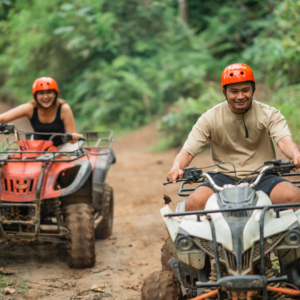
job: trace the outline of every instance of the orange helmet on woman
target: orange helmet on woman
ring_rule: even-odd
[[[251,81],[255,86],[255,80],[253,72],[251,68],[245,64],[241,63],[238,63],[227,66],[222,73],[222,87],[229,84],[243,82],[247,81]]]
[[[43,77],[36,79],[33,84],[32,91],[33,98],[35,98],[35,96],[36,92],[40,91],[49,90],[55,90],[58,98],[59,92],[58,85],[54,79],[49,77]]]

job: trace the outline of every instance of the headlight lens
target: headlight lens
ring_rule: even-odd
[[[181,237],[178,241],[178,243],[177,244],[180,251],[188,251],[192,249],[193,247],[193,243],[191,239],[187,237]]]
[[[288,235],[285,236],[285,240],[288,245],[292,246],[296,246],[300,244],[300,235],[298,231],[292,231],[286,234]]]

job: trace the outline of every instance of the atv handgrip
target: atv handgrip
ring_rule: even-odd
[[[10,134],[14,133],[15,129],[14,124],[8,123],[0,123],[0,133],[5,134]]]
[[[73,139],[73,135],[70,133],[65,133],[63,139],[63,140],[65,143],[69,142]],[[83,138],[79,138],[78,141],[85,141],[85,137],[81,137]]]

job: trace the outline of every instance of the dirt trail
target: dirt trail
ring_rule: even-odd
[[[133,300],[140,299],[140,292],[127,288],[140,284],[148,274],[160,268],[160,250],[166,236],[166,231],[159,211],[163,204],[163,193],[168,194],[173,199],[178,200],[177,192],[178,186],[163,186],[162,182],[166,179],[166,175],[177,152],[173,150],[162,153],[149,153],[147,150],[149,146],[156,142],[156,125],[153,124],[134,133],[117,139],[114,146],[118,162],[110,169],[107,181],[114,189],[115,197],[114,228],[111,239],[96,241],[96,247],[97,263],[92,269],[75,270],[69,268],[66,262],[67,254],[64,246],[54,245],[17,246],[0,243],[0,266],[13,270],[15,274],[0,278],[0,288],[13,281],[12,287],[17,289],[18,293],[3,296],[3,299],[103,299]],[[207,164],[211,162],[207,152],[197,159],[196,165]],[[90,290],[95,285],[103,289],[104,293],[98,293]],[[21,123],[16,126],[28,126],[28,123]]]

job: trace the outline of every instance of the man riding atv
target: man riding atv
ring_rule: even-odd
[[[64,133],[68,132],[72,134],[72,138],[71,143],[75,143],[78,139],[82,138],[82,135],[76,133],[75,121],[70,106],[63,100],[58,98],[59,94],[58,86],[55,80],[49,77],[43,77],[35,80],[32,89],[32,95],[34,99],[25,104],[23,104],[0,115],[0,123],[8,123],[22,117],[27,117],[29,120],[35,132]],[[60,146],[63,142],[61,136],[57,136],[53,138],[53,146]],[[51,135],[42,135],[36,134],[34,137],[35,140],[49,140]]]
[[[251,68],[245,64],[237,63],[226,67],[222,75],[222,88],[227,101],[215,106],[200,117],[190,133],[182,149],[175,159],[172,167],[167,177],[175,183],[178,178],[182,178],[184,168],[188,166],[196,155],[202,151],[209,142],[211,143],[211,155],[213,160],[218,166],[218,172],[223,174],[211,174],[216,184],[220,186],[227,184],[234,184],[236,179],[249,182],[258,174],[254,172],[245,179],[245,175],[254,170],[258,170],[263,166],[265,161],[275,160],[275,152],[272,141],[276,143],[283,154],[295,164],[296,168],[300,168],[300,152],[293,140],[284,116],[276,109],[260,102],[253,100],[255,89],[255,80]],[[295,186],[276,174],[267,174],[255,190],[265,192],[270,198],[273,204],[288,203],[300,203],[300,190]],[[211,183],[205,182],[186,199],[185,211],[203,210],[207,201],[214,193]],[[235,168],[231,164],[223,162],[232,162]]]

